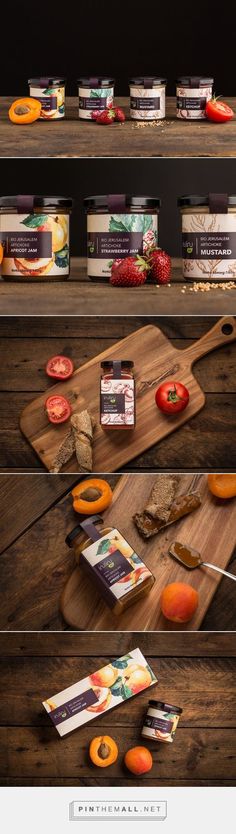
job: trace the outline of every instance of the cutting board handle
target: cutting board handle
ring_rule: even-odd
[[[185,353],[191,361],[191,365],[201,357],[220,346],[233,341],[236,340],[236,318],[232,316],[225,316],[218,320],[216,324],[202,337],[195,343],[185,350]]]

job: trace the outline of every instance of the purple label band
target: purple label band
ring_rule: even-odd
[[[9,232],[5,232],[0,232],[0,238],[4,244],[4,257],[13,258],[22,257],[30,261],[34,259],[44,258],[49,259],[52,257],[52,232],[31,232],[27,231]]]
[[[160,97],[137,97],[131,96],[130,100],[131,108],[131,109],[136,110],[159,110],[160,108]]]
[[[220,259],[227,260],[236,259],[236,232],[212,232],[192,233],[184,232],[182,235],[182,253],[184,259],[194,260],[199,259],[203,260],[216,259]]]
[[[107,588],[111,588],[115,584],[125,577],[130,575],[134,570],[132,566],[119,550],[117,550],[112,553],[105,556],[95,567],[96,571],[100,576],[102,580],[105,584]]]
[[[171,732],[173,725],[173,721],[171,721],[159,718],[155,718],[154,716],[147,716],[144,722],[144,726],[150,728],[154,729],[158,729],[163,732],[166,732],[171,733]]]
[[[42,105],[42,109],[45,111],[57,110],[58,108],[57,100],[57,96],[53,95],[49,96],[43,96],[37,97],[37,99]]]
[[[34,203],[35,198],[34,195],[18,195],[16,200],[17,210],[18,213],[29,214],[33,213]]]
[[[51,711],[49,715],[54,725],[56,726],[62,723],[70,718],[86,709],[90,706],[99,701],[94,691],[90,688],[81,694],[66,702],[60,706]]]
[[[89,232],[87,240],[87,250],[88,258],[105,259],[124,258],[129,255],[142,254],[143,252],[143,232]]]
[[[110,194],[112,195],[108,195],[108,209],[110,214],[116,213],[126,213],[127,209],[126,200],[126,195],[124,194]]]
[[[92,97],[80,96],[79,99],[79,109],[84,110],[90,111],[103,110],[107,109],[107,97]]]
[[[181,110],[205,110],[207,101],[206,98],[202,97],[197,98],[191,97],[185,97],[177,96],[177,108]]]

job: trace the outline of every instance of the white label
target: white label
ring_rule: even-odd
[[[15,278],[27,278],[39,280],[47,279],[54,275],[61,276],[69,274],[69,215],[61,214],[55,214],[51,215],[44,213],[42,208],[42,213],[29,215],[23,214],[0,214],[0,236],[4,249],[4,256],[1,268],[1,275]]]
[[[130,115],[132,119],[141,120],[152,120],[165,118],[165,86],[156,87],[145,89],[144,87],[130,86]],[[143,108],[141,105],[143,100]],[[155,103],[155,98],[156,100],[156,106]]]
[[[105,586],[105,591],[111,592],[113,597],[118,600],[122,598],[132,589],[136,588],[151,575],[150,571],[117,529],[114,529],[86,548],[82,553],[89,565],[94,568],[99,578]]]
[[[51,87],[46,88],[34,87],[30,86],[30,96],[40,101],[41,103],[41,112],[40,119],[45,120],[54,120],[64,118],[65,114],[65,87]]]
[[[194,88],[184,87],[177,87],[176,93],[177,99],[177,117],[180,118],[192,120],[199,119],[205,119],[206,117],[205,109],[207,101],[212,98],[212,86]]]
[[[79,88],[79,118],[84,119],[92,119],[93,115],[96,111],[100,112],[104,110],[113,106],[114,96],[114,87],[103,87],[99,88]]]
[[[235,280],[236,274],[236,213],[217,214],[201,213],[199,209],[199,213],[182,212],[182,243],[183,265],[183,276],[187,279],[210,280],[214,281],[223,279],[226,280]]]
[[[130,213],[124,214],[95,214],[89,213],[87,217],[87,268],[89,277],[104,278],[109,278],[111,273],[111,266],[113,261],[118,259],[123,259],[131,255],[142,254],[151,246],[156,245],[158,240],[158,214],[138,213]]]

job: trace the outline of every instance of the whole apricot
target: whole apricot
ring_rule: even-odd
[[[118,670],[109,664],[91,675],[90,679],[95,686],[102,687],[111,687],[115,682],[118,676]]]
[[[141,775],[151,770],[153,763],[153,759],[150,751],[146,748],[142,746],[138,746],[128,750],[125,755],[124,760],[126,766],[128,770],[132,773],[136,775]]]
[[[176,582],[168,585],[162,590],[160,602],[162,613],[166,619],[178,623],[187,623],[193,616],[197,608],[199,600],[198,592],[191,586],[185,583]]]
[[[151,674],[147,668],[137,664],[131,664],[124,672],[124,677],[127,685],[134,695],[135,694],[141,691],[149,686],[151,682]]]

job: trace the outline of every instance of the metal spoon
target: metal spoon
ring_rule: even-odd
[[[207,567],[222,574],[227,577],[236,581],[236,576],[213,564],[203,561],[199,552],[195,550],[188,545],[184,545],[178,542],[173,542],[169,548],[169,553],[175,560],[179,562],[185,567],[190,570],[192,570],[198,567],[203,566]]]

